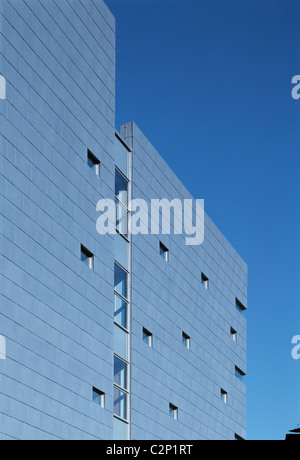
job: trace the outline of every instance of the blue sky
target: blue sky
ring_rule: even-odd
[[[284,439],[286,432],[300,423],[300,361],[291,359],[292,337],[300,334],[300,282],[299,278],[300,242],[299,180],[300,166],[300,101],[291,99],[292,77],[300,72],[300,5],[296,0],[105,0],[117,20],[117,105],[116,126],[133,119],[194,196],[205,199],[206,212],[249,265],[248,296],[248,367],[246,381],[248,392],[248,439]]]

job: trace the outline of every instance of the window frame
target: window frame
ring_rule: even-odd
[[[235,305],[238,310],[239,311],[243,314],[247,309],[240,300],[236,297],[235,300]]]
[[[118,169],[120,168],[115,167],[115,198],[119,203],[123,204],[126,209],[128,210],[128,204],[129,186],[129,179]],[[120,198],[120,192],[117,196],[116,189],[117,180],[117,175],[119,175],[124,181],[127,185],[125,193],[125,198],[126,196],[125,202],[121,199]]]
[[[105,408],[105,394],[104,392],[100,390],[95,387],[92,387],[92,399],[93,403],[97,405],[102,408]],[[99,397],[99,403],[95,401],[94,395],[98,395],[96,396]]]
[[[183,330],[182,333],[182,344],[186,349],[190,350],[191,344],[191,340],[190,336],[188,336]]]
[[[169,403],[169,414],[170,418],[171,418],[176,421],[178,421],[179,420],[178,407],[171,403]]]
[[[147,330],[144,326],[142,331],[143,333],[143,341],[149,348],[153,348],[153,334],[148,330]]]
[[[114,385],[114,393],[113,400],[114,404],[113,405],[113,416],[124,422],[129,423],[129,399],[130,393],[122,388],[115,384]],[[115,391],[124,394],[125,398],[125,407],[124,414],[120,415],[119,414],[115,412],[115,402],[116,400],[115,395]],[[121,415],[125,415],[125,417],[124,417]]]
[[[114,323],[125,330],[127,332],[129,332],[128,323],[129,325],[129,315],[128,308],[129,302],[120,294],[116,291],[114,291]],[[117,310],[116,309],[116,299],[119,299],[125,306],[125,311],[123,314],[123,309],[117,316],[116,313],[121,309]],[[117,318],[121,313],[123,319],[123,315],[124,317],[124,323],[120,323],[117,319]]]
[[[101,175],[101,163],[99,159],[94,155],[90,149],[87,149],[87,163],[90,169],[94,171],[95,174],[99,179]],[[90,163],[92,163],[93,166],[92,167]]]
[[[228,405],[228,392],[222,388],[221,388],[220,392],[221,396],[221,400],[222,400],[224,404]]]
[[[242,383],[244,383],[244,379],[246,375],[246,373],[242,371],[239,367],[235,365],[235,375],[238,380]]]
[[[128,226],[130,213],[128,208],[129,200],[129,187],[130,181],[122,171],[115,165],[115,187],[114,192],[116,208],[116,213],[115,228],[117,233],[123,236],[129,242],[129,231]],[[116,174],[118,174],[127,182],[126,201],[125,203],[121,200],[119,198],[116,194]]]
[[[124,391],[129,393],[129,362],[115,353],[114,356],[114,371],[115,369],[115,360],[117,360],[124,364],[125,366],[125,374],[126,372],[125,379],[125,386],[119,385],[121,384],[116,383],[115,378],[115,372],[114,375],[114,386],[115,386]]]
[[[95,267],[95,263],[94,258],[95,258],[94,254],[90,251],[82,244],[81,244],[80,248],[81,262],[91,270],[93,270],[94,272]],[[83,259],[83,256],[85,256],[85,259]],[[87,260],[87,264],[86,262]]]
[[[128,227],[129,221],[129,216],[130,214],[128,209],[123,203],[119,201],[115,198],[116,208],[116,219],[115,228],[117,233],[122,236],[128,241],[129,231]]]
[[[159,253],[161,258],[163,258],[166,263],[169,263],[169,255],[170,251],[169,250],[162,242],[163,241],[159,241]]]
[[[130,340],[131,328],[131,268],[129,256],[130,252],[131,237],[129,230],[129,224],[130,212],[128,208],[132,192],[131,185],[131,177],[132,173],[130,169],[131,151],[122,140],[116,132],[115,134],[117,141],[114,184],[115,210],[115,229],[117,236],[129,244],[126,250],[128,253],[115,251],[115,262],[114,266],[115,274],[115,281],[119,279],[119,284],[114,283],[114,320],[115,334],[122,330],[127,336],[127,352],[125,357],[119,356],[117,351],[122,352],[122,347],[117,348],[114,344],[114,369],[118,369],[118,360],[122,363],[119,374],[114,375],[113,400],[114,440],[128,440],[130,436],[131,410],[131,382],[130,378],[131,372]],[[123,250],[123,244],[118,241],[119,249]],[[119,375],[120,380],[119,384],[114,379]],[[123,264],[127,256],[127,264]],[[116,433],[116,429],[120,435],[120,439]],[[120,307],[116,311],[116,305]],[[124,383],[126,388],[122,387]]]
[[[236,330],[232,327],[230,327],[230,334],[233,342],[236,343],[238,342],[238,334]]]
[[[205,290],[208,291],[210,290],[210,281],[208,277],[203,273],[205,272],[201,272],[201,283]]]
[[[124,299],[127,303],[128,305],[129,301],[129,272],[119,263],[115,260],[114,261],[114,293],[119,295],[120,298]],[[123,271],[126,276],[125,283],[126,283],[125,288],[125,296],[120,292],[116,289],[116,281],[115,276],[116,278],[116,266],[121,270]]]

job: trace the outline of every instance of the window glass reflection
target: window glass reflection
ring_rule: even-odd
[[[127,274],[119,265],[115,263],[114,270],[114,283],[115,291],[125,298],[127,298],[127,290],[128,292],[127,279],[128,275]]]
[[[115,356],[114,359],[114,383],[120,387],[127,389],[127,367],[128,365],[122,360]]]
[[[127,304],[125,301],[115,294],[115,302],[114,319],[116,323],[117,323],[126,329],[127,329]]]
[[[115,195],[117,199],[127,207],[128,207],[128,182],[122,174],[116,169],[115,174]]]
[[[124,392],[115,387],[114,390],[114,415],[115,415],[122,418],[126,420],[127,418],[127,399],[128,395]]]

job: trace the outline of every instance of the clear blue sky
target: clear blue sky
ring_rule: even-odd
[[[246,380],[248,391],[248,439],[284,439],[286,432],[300,423],[300,362],[291,358],[292,337],[300,334],[300,245],[299,241],[300,231],[299,191],[300,187],[300,101],[294,101],[291,96],[291,78],[300,72],[300,6],[298,0],[105,0],[117,20],[117,106],[116,126],[133,119],[194,196],[205,199],[206,211],[248,264],[249,268],[248,305],[248,373]]]

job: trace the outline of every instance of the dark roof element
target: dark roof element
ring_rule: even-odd
[[[291,433],[296,433],[300,434],[300,428],[297,428],[293,430],[288,431]]]

